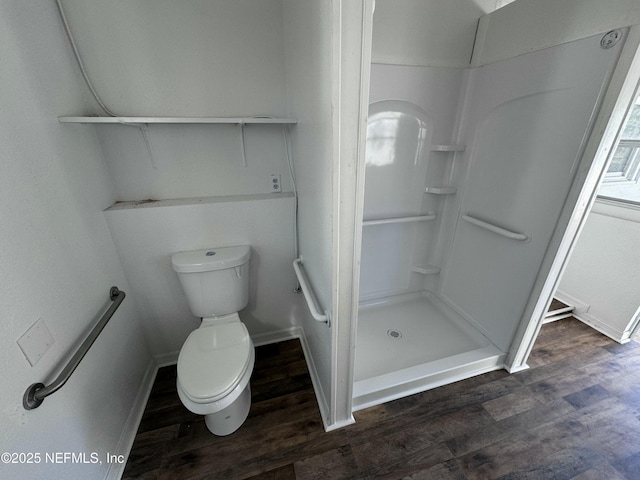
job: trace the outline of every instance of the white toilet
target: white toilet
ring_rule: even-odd
[[[251,403],[250,379],[255,359],[254,347],[245,325],[240,320],[238,312],[248,304],[250,246],[244,245],[175,253],[172,257],[173,270],[177,273],[191,310],[194,315],[202,318],[201,326],[190,334],[181,349],[177,365],[177,390],[180,398],[187,409],[196,414],[204,415],[207,427],[213,434],[222,436],[231,434],[243,424],[248,415]]]

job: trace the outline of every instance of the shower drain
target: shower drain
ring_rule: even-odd
[[[398,339],[402,337],[402,333],[400,331],[393,329],[391,329],[387,331],[387,335],[395,339]]]

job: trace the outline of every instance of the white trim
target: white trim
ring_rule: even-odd
[[[291,327],[289,328],[262,333],[251,336],[254,346],[257,347],[278,343],[294,339],[298,339],[302,337],[301,327]]]
[[[574,297],[559,289],[555,292],[554,296],[556,299],[563,303],[574,307],[574,313],[585,313],[589,311],[590,305],[575,297]]]
[[[333,64],[333,83],[332,100],[335,106],[332,117],[333,130],[332,223],[331,310],[333,323],[331,334],[331,383],[329,415],[325,429],[334,429],[352,422],[352,399],[359,284],[360,253],[362,229],[366,127],[369,104],[369,91],[374,0],[355,2],[347,0],[332,0],[333,23],[332,42]]]
[[[587,313],[573,315],[579,320],[615,341],[619,343],[624,344],[630,341],[632,335],[633,329],[626,331],[622,331],[602,322],[593,316]]]
[[[375,381],[366,380],[361,381],[362,391],[358,393],[354,391],[353,412],[357,411],[422,392],[493,371],[505,368],[503,363],[505,355],[495,347],[492,346],[463,354],[456,357],[469,359],[466,362],[453,366],[450,359],[444,359],[437,361],[438,367],[431,367],[434,371],[423,376],[404,382],[391,383],[387,388],[368,389]],[[451,364],[450,368],[440,368],[440,365]],[[397,372],[387,375],[392,378]],[[414,368],[419,370],[423,366],[418,366]]]
[[[315,365],[304,331],[301,327],[294,327],[292,330],[292,334],[297,336],[292,338],[298,338],[300,341],[307,366],[309,372],[324,428],[326,432],[330,431],[336,428],[335,425],[341,422],[330,422],[330,410],[327,398],[322,387],[322,383]]]
[[[527,370],[531,367],[527,366],[529,365],[525,363],[511,368],[505,368],[510,374],[514,374],[519,372]]]
[[[167,353],[155,355],[154,358],[156,364],[159,369],[163,367],[177,364],[179,354],[179,350]]]
[[[146,407],[156,376],[159,367],[152,358],[147,367],[134,401],[115,449],[114,455],[123,455],[125,460],[121,463],[111,463],[105,477],[105,480],[117,480],[121,478],[124,472],[135,438],[140,423]]]
[[[329,425],[325,424],[324,426],[325,430],[327,433],[332,431],[337,430],[355,423],[355,419],[352,414],[351,416],[344,420],[335,422],[333,424]]]
[[[592,208],[591,213],[615,218],[636,223],[640,223],[640,205],[615,199],[598,197]]]

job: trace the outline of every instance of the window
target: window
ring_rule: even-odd
[[[638,97],[622,134],[621,139],[612,159],[598,192],[598,196],[626,202],[640,203],[640,97]]]

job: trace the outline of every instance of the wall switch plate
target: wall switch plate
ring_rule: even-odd
[[[270,191],[273,193],[279,193],[282,191],[281,184],[281,175],[279,174],[271,174],[270,177],[271,183],[271,187]]]
[[[35,365],[54,342],[53,338],[44,321],[40,318],[16,341],[31,366]]]

